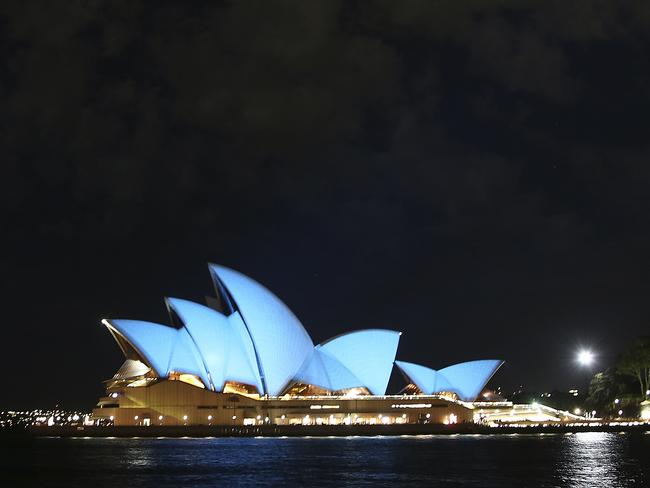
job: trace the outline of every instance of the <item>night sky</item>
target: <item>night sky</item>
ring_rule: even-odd
[[[102,317],[143,319],[169,324],[162,297],[173,296],[202,302],[213,293],[207,261],[238,269],[272,289],[299,317],[316,343],[353,328],[389,328],[403,331],[397,358],[438,368],[465,360],[497,357],[508,361],[490,384],[510,389],[521,384],[533,389],[569,388],[585,380],[573,358],[582,345],[598,352],[596,368],[605,367],[632,338],[650,329],[650,2],[554,1],[231,1],[156,2],[120,1],[22,2],[0,2],[0,113],[2,253],[3,391],[0,407],[92,406],[122,361],[122,352],[99,321]]]

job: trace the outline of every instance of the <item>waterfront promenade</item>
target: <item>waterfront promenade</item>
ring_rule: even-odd
[[[470,423],[450,425],[432,424],[374,425],[351,425],[291,426],[271,425],[249,426],[123,426],[116,427],[112,426],[99,427],[95,426],[30,426],[24,431],[28,436],[44,437],[198,437],[303,437],[307,436],[322,437],[420,435],[487,435],[559,433],[598,432],[650,432],[650,423],[634,421],[613,421],[609,422],[540,423],[507,424],[493,426]]]

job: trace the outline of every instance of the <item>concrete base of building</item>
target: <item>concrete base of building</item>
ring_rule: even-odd
[[[101,423],[109,423],[116,427],[139,426],[148,428],[177,426],[186,427],[204,426],[208,428],[235,427],[306,427],[379,426],[384,427],[407,424],[446,424],[465,423],[474,421],[472,404],[438,396],[412,395],[359,396],[288,396],[267,398],[233,393],[217,393],[179,381],[162,380],[148,386],[130,387],[111,387],[93,410],[93,418]]]

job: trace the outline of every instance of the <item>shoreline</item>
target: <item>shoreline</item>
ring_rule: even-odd
[[[461,435],[559,434],[590,432],[620,432],[641,433],[650,432],[650,424],[642,423],[622,425],[617,423],[596,425],[575,424],[519,425],[489,426],[474,424],[443,425],[437,424],[380,425],[292,426],[268,425],[244,427],[240,426],[151,426],[147,427],[137,426],[100,427],[94,426],[34,426],[18,430],[11,429],[6,431],[0,430],[0,437],[7,435],[11,437],[59,437],[68,438],[77,437],[118,438],[137,437],[141,438],[222,437],[330,437],[375,436]]]

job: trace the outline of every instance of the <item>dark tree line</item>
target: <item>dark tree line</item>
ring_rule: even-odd
[[[650,390],[650,336],[640,336],[626,350],[621,353],[614,364],[603,371],[595,374],[591,380],[587,400],[588,404],[602,411],[610,413],[619,409],[634,409],[638,408],[639,403],[648,397],[648,390]]]
[[[625,375],[633,377],[638,381],[638,385],[641,397],[647,396],[647,392],[650,388],[650,336],[644,336],[637,339],[621,356],[618,362],[617,368],[619,373]]]

